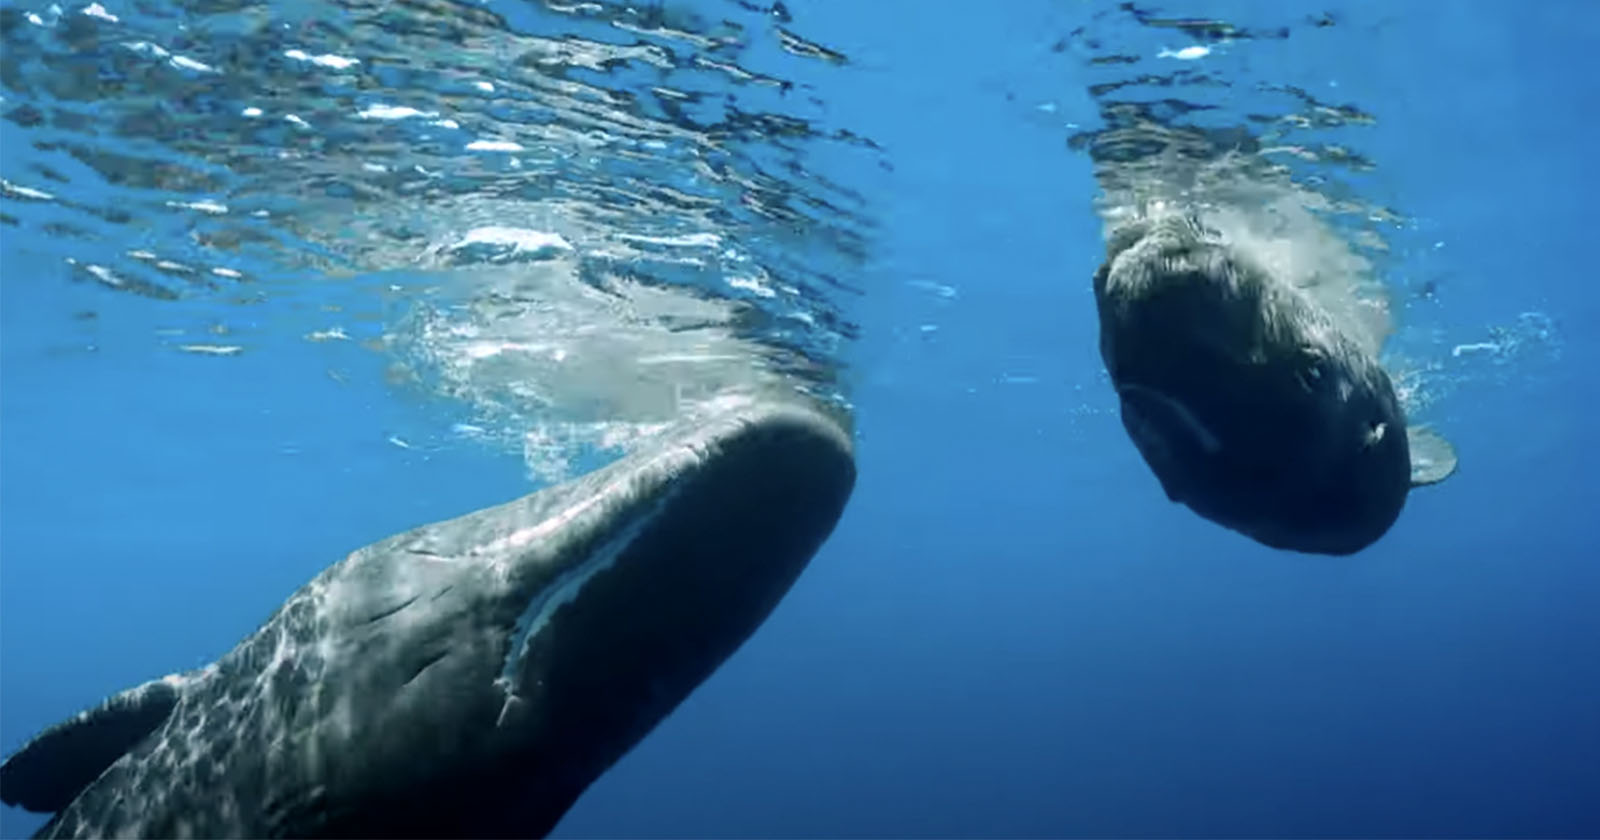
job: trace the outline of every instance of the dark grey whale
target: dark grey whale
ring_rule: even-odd
[[[295,592],[258,630],[213,664],[129,689],[39,735],[0,765],[0,800],[32,810],[57,812],[38,836],[347,837],[539,836],[547,833],[578,796],[723,662],[768,615],[833,528],[852,490],[856,469],[846,426],[826,412],[786,400],[751,399],[666,434],[656,444],[586,476],[499,506],[404,533],[358,550]]]
[[[1232,240],[1191,214],[1169,212],[1122,226],[1109,237],[1106,260],[1094,277],[1102,358],[1118,394],[1124,427],[1169,498],[1211,520],[1274,548],[1335,555],[1353,554],[1373,543],[1395,523],[1412,486],[1442,481],[1456,466],[1450,445],[1426,428],[1410,428],[1390,378],[1373,353],[1318,299],[1280,276],[1243,241]]]

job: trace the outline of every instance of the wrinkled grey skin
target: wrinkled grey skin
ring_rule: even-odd
[[[1094,277],[1102,357],[1120,398],[1123,425],[1169,497],[1206,518],[1274,548],[1334,555],[1352,554],[1372,544],[1395,523],[1413,483],[1412,456],[1405,416],[1389,377],[1377,361],[1307,295],[1274,276],[1248,253],[1188,216],[1170,215],[1128,226],[1111,237],[1107,260]],[[1453,466],[1453,454],[1446,470],[1418,467],[1416,484],[1441,480]]]
[[[59,811],[39,836],[339,837],[540,836],[548,831],[583,790],[705,679],[763,621],[832,529],[851,491],[855,473],[850,438],[838,422],[806,406],[750,401],[583,478],[502,505],[396,536],[357,551],[298,590],[260,629],[212,665],[133,688],[40,735],[0,765],[0,799],[34,810]]]

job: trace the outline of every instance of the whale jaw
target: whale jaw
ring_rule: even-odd
[[[694,466],[666,481],[622,544],[605,546],[603,563],[532,636],[515,668],[518,697],[502,725],[518,728],[517,748],[504,756],[504,771],[473,775],[516,805],[500,824],[474,825],[474,833],[525,835],[531,830],[548,831],[588,785],[644,737],[752,634],[782,598],[837,522],[853,486],[855,471],[848,440],[836,427],[819,425],[816,417],[784,413],[744,422],[698,444]],[[536,780],[550,792],[533,797],[527,780]]]

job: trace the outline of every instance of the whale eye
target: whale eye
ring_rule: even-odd
[[[1328,379],[1325,362],[1318,357],[1309,361],[1295,372],[1295,378],[1302,389],[1309,393],[1315,393],[1327,386],[1326,380]]]
[[[1329,366],[1329,361],[1326,353],[1316,346],[1307,344],[1300,347],[1298,362],[1294,375],[1301,388],[1309,393],[1314,393],[1327,387],[1335,375]]]
[[[1370,448],[1380,443],[1383,439],[1387,430],[1387,423],[1379,420],[1369,422],[1367,431],[1364,442],[1365,447]]]

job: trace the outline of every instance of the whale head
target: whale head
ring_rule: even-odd
[[[1207,518],[1274,548],[1339,555],[1357,552],[1382,536],[1398,517],[1412,479],[1405,417],[1386,371],[1311,301],[1190,218],[1173,217],[1114,236],[1109,258],[1094,278],[1101,327],[1101,353],[1118,394],[1124,427],[1169,497]]]

